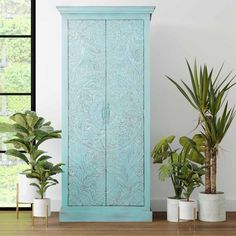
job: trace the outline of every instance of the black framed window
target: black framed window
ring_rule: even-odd
[[[9,115],[16,112],[22,112],[26,110],[36,110],[35,99],[36,95],[35,94],[35,0],[0,0],[0,122],[9,122],[8,119]],[[15,207],[16,184],[18,173],[25,168],[25,164],[15,158],[5,155],[6,146],[3,141],[7,138],[7,134],[0,134],[0,208],[5,207]]]

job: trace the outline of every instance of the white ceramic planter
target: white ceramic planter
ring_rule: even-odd
[[[27,203],[33,203],[33,200],[39,196],[37,192],[37,188],[34,186],[29,185],[32,183],[37,183],[37,180],[35,179],[28,178],[23,174],[19,174],[18,181],[18,187],[19,185],[18,192],[18,202]]]
[[[179,199],[167,198],[167,220],[171,222],[178,222],[178,211],[179,203]]]
[[[218,222],[225,221],[226,219],[225,200],[225,196],[223,192],[220,192],[216,194],[211,194],[199,193],[199,220],[209,222]]]
[[[193,220],[197,218],[197,204],[195,200],[191,200],[190,198],[190,201],[184,200],[180,200],[179,203],[179,218],[183,220]]]
[[[47,205],[48,207],[48,216],[50,216],[51,215],[50,200],[49,198],[39,199],[41,198],[36,198],[35,200],[34,198],[33,205],[33,216],[36,217],[46,217],[47,215]]]

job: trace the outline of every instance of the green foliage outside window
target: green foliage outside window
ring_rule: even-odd
[[[25,34],[30,34],[30,0],[0,0],[0,35]]]
[[[31,93],[31,38],[9,38],[0,38],[0,93]],[[0,35],[31,35],[31,0],[0,0]],[[15,207],[15,195],[18,173],[25,169],[25,165],[20,162],[16,158],[0,154],[0,207]],[[31,95],[17,96],[7,95],[9,96],[0,96],[0,122],[9,122],[8,116],[16,112],[22,112],[26,110],[31,110]],[[7,146],[2,143],[9,137],[5,134],[0,136],[0,150],[5,150]]]

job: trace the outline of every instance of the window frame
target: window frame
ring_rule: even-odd
[[[0,39],[3,38],[30,38],[31,40],[31,91],[28,93],[7,93],[9,92],[4,93],[0,93],[0,96],[30,96],[31,98],[31,109],[32,111],[36,111],[36,0],[30,0],[31,2],[31,33],[28,35],[0,35]],[[4,150],[0,150],[0,154],[7,152]]]
[[[26,95],[31,97],[31,109],[32,111],[36,111],[36,0],[31,0],[31,31],[30,35],[0,35],[0,38],[30,38],[31,40],[31,89],[30,93],[0,93],[0,97],[1,95],[8,96],[21,96]],[[5,210],[11,211],[15,211],[17,207],[0,207],[0,211],[7,211]],[[21,207],[21,210],[31,211],[32,209],[32,205],[29,207]],[[0,149],[0,154],[5,152],[7,151],[1,150]]]

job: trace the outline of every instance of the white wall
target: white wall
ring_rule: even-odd
[[[61,33],[60,16],[55,7],[59,5],[156,5],[157,7],[152,19],[152,32],[151,57],[152,65],[151,88],[151,140],[152,146],[163,136],[174,134],[178,137],[182,135],[190,135],[197,118],[196,114],[170,82],[163,76],[167,74],[178,80],[188,78],[187,69],[185,63],[185,57],[192,61],[196,57],[200,63],[206,63],[217,68],[225,61],[225,72],[236,68],[236,0],[158,0],[92,0],[88,1],[72,0],[37,0],[37,22],[36,26],[37,54],[36,58],[37,80],[37,111],[48,119],[53,121],[54,127],[61,128]],[[236,211],[236,152],[235,148],[236,136],[236,120],[222,144],[222,149],[220,153],[218,169],[218,189],[226,192],[227,200],[227,210]],[[173,194],[170,182],[161,183],[158,179],[158,166],[152,166],[151,179],[151,191],[152,209],[157,210],[165,210],[165,198]],[[50,190],[48,194],[53,200],[53,210],[60,210],[60,184]],[[60,141],[52,141],[45,146],[54,157],[56,162],[60,161]],[[236,102],[234,89],[229,97],[232,104]]]

